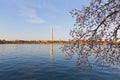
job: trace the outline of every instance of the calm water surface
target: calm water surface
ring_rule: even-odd
[[[59,48],[63,45],[51,45],[45,44],[47,45],[39,44],[0,44],[0,80],[120,80],[120,69],[109,67],[103,68],[105,69],[98,68],[94,68],[86,71],[82,70],[77,66],[75,64],[76,58],[74,58],[70,60],[66,60],[66,54],[61,52],[61,51]]]

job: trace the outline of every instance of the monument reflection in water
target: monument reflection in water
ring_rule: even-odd
[[[54,58],[54,45],[52,44],[50,44],[50,61],[53,62]]]
[[[54,43],[50,44],[50,60],[52,63],[54,56],[54,52],[53,48],[54,48],[53,44]],[[53,27],[51,30],[51,39],[53,42]]]

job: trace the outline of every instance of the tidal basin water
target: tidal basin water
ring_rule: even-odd
[[[106,66],[104,69],[98,68],[94,68],[87,70],[81,70],[75,63],[76,59],[77,59],[75,55],[74,58],[69,60],[66,60],[67,55],[64,53],[59,49],[62,45],[54,44],[56,45],[48,44],[0,44],[0,80],[120,80],[120,69],[118,68],[110,67]]]

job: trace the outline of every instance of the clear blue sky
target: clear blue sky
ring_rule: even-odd
[[[0,0],[0,39],[14,40],[18,39],[29,40],[45,40],[50,39],[50,30],[53,26],[54,30],[54,39],[58,40],[63,39],[68,39],[69,37],[69,30],[73,28],[74,20],[69,13],[72,9],[81,9],[82,5],[89,5],[87,4],[91,1],[89,0]]]

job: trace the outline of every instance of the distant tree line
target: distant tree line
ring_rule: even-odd
[[[55,41],[49,40],[0,40],[0,44],[41,44],[54,43],[62,43],[60,44],[64,43],[67,43],[67,41],[61,40],[53,40]]]

